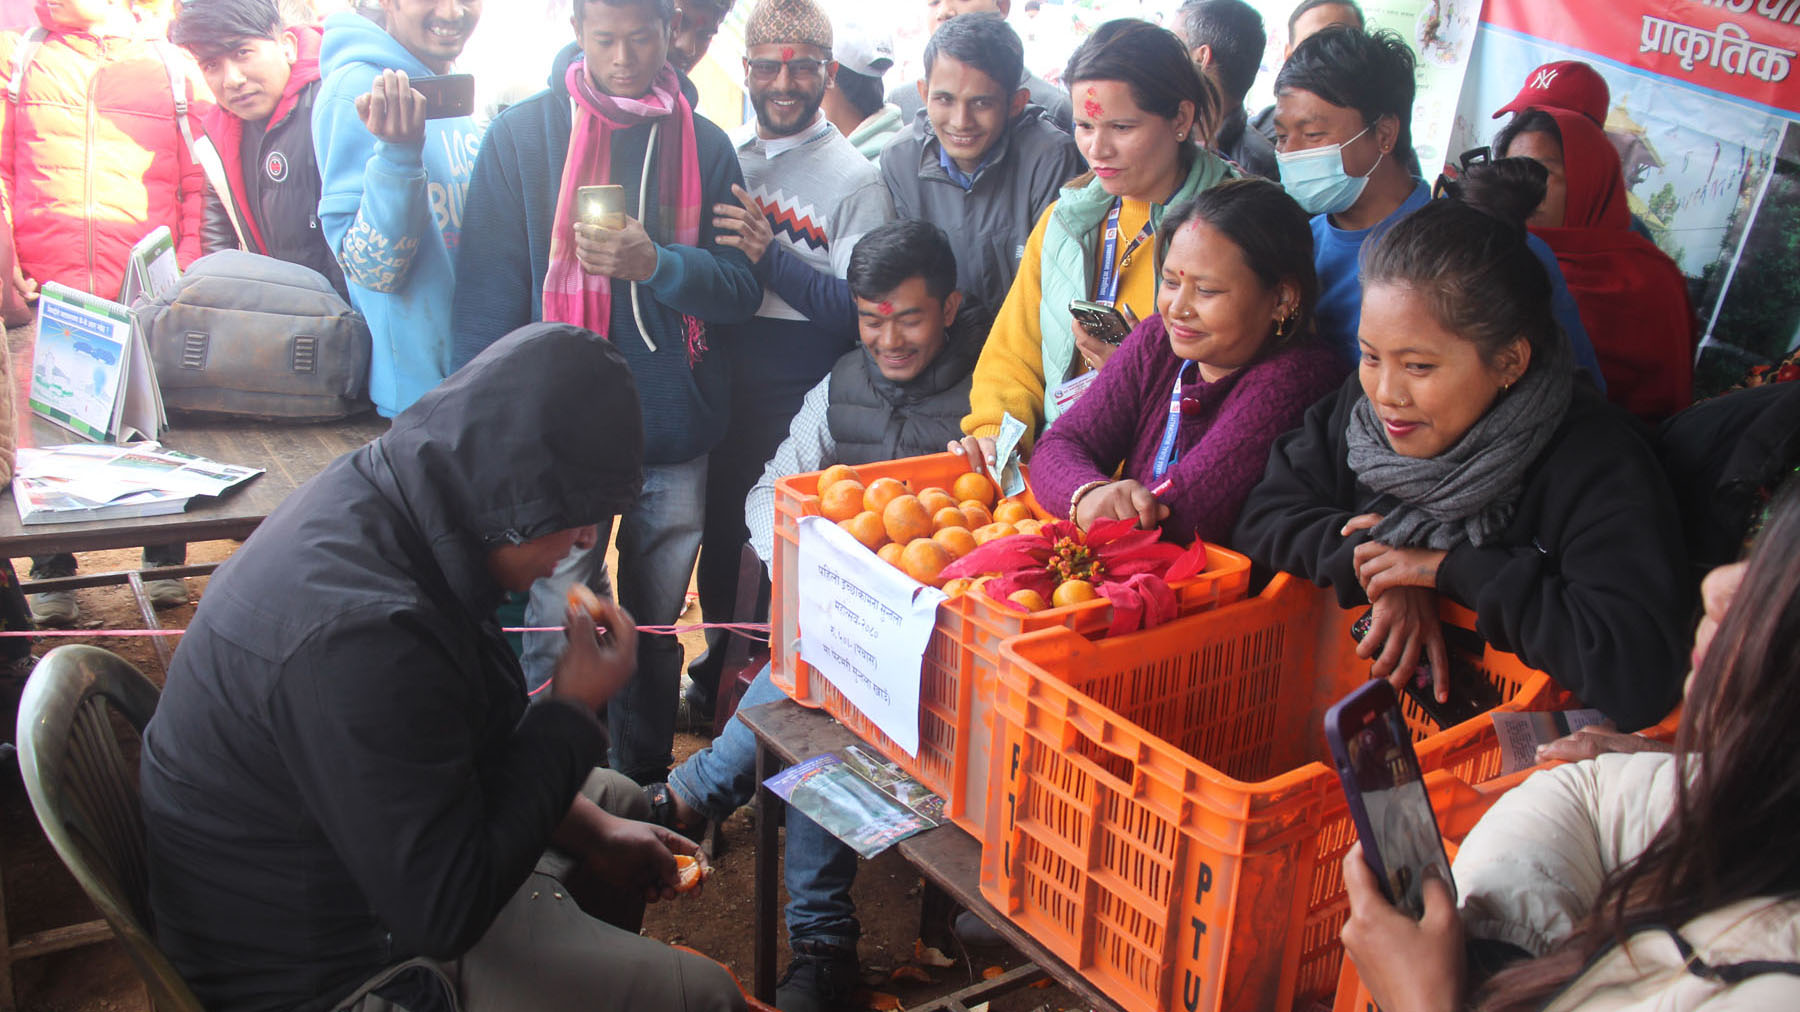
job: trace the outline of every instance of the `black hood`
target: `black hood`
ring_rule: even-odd
[[[398,416],[375,447],[387,465],[395,493],[455,591],[473,605],[487,597],[493,582],[485,574],[485,556],[491,548],[609,519],[635,500],[642,486],[643,434],[638,396],[624,357],[610,342],[583,328],[560,324],[532,324],[502,338]]]

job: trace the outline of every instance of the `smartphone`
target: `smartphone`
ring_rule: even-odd
[[[1442,840],[1397,698],[1386,680],[1370,680],[1328,709],[1325,719],[1325,733],[1362,846],[1364,859],[1380,883],[1387,900],[1416,919],[1424,916],[1423,885],[1427,869],[1435,868],[1444,882],[1454,888]]]
[[[474,108],[474,77],[468,74],[453,74],[411,79],[411,86],[425,97],[425,115],[427,119],[438,119],[462,117],[472,115]]]
[[[1095,338],[1116,346],[1121,344],[1130,331],[1130,327],[1123,315],[1113,308],[1101,303],[1074,299],[1069,305],[1070,314],[1085,327]]]
[[[1487,713],[1502,703],[1499,690],[1483,676],[1471,658],[1484,655],[1486,645],[1478,633],[1452,624],[1440,623],[1450,664],[1448,701],[1441,703],[1436,699],[1432,666],[1428,660],[1422,660],[1404,686],[1404,691],[1434,723],[1444,730]],[[1372,621],[1372,612],[1366,612],[1351,626],[1353,640],[1360,643],[1367,633]]]
[[[620,229],[624,227],[626,215],[626,204],[623,186],[616,184],[602,184],[578,187],[577,195],[578,220],[583,223],[597,225],[610,229]]]

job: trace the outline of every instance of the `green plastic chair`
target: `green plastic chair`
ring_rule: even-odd
[[[73,644],[52,650],[37,664],[24,689],[18,713],[17,738],[19,764],[34,811],[52,845],[123,945],[145,980],[153,1005],[164,1012],[203,1012],[201,1004],[151,938],[146,847],[136,774],[121,750],[108,711],[118,712],[140,735],[157,707],[160,690],[130,663],[102,648]]]

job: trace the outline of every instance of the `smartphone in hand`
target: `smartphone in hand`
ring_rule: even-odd
[[[425,97],[425,116],[427,120],[463,117],[473,114],[475,100],[474,77],[468,74],[453,74],[411,79],[411,86]]]
[[[577,191],[577,208],[578,220],[583,223],[615,230],[624,228],[627,211],[623,186],[616,184],[598,184],[579,187]]]
[[[1072,300],[1068,307],[1071,315],[1084,326],[1087,331],[1097,339],[1116,346],[1123,342],[1131,328],[1121,313],[1114,308],[1101,303],[1082,300]]]
[[[1486,644],[1478,633],[1450,623],[1440,622],[1449,661],[1448,700],[1441,703],[1436,699],[1433,672],[1429,661],[1422,660],[1403,687],[1406,693],[1434,723],[1444,730],[1485,714],[1502,703],[1500,691],[1483,675],[1471,658],[1480,658],[1485,654]],[[1358,644],[1365,637],[1372,623],[1372,612],[1366,612],[1352,625],[1351,635]]]
[[[1325,717],[1325,733],[1363,849],[1363,856],[1390,902],[1417,920],[1424,914],[1423,885],[1426,869],[1435,868],[1445,883],[1454,887],[1440,834],[1397,697],[1385,679],[1367,682],[1330,708]]]

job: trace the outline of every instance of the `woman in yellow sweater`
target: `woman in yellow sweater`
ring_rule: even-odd
[[[1020,446],[1028,450],[1038,433],[1073,402],[1116,347],[1089,334],[1068,311],[1071,300],[1087,300],[1115,306],[1131,322],[1154,311],[1160,269],[1154,236],[1165,209],[1237,173],[1201,144],[1220,114],[1217,93],[1193,64],[1185,47],[1171,32],[1134,18],[1103,23],[1073,54],[1064,75],[1072,97],[1075,140],[1091,171],[1069,183],[1037,223],[1025,246],[1019,270],[975,368],[964,439],[949,448],[970,457],[972,467],[993,469],[993,440],[1008,412],[1029,428]]]

